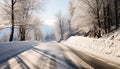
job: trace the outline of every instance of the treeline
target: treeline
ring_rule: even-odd
[[[120,18],[120,1],[118,0],[71,0],[69,3],[69,10],[70,12],[69,17],[72,29],[72,34],[75,35],[81,35],[93,37],[97,37],[99,38],[103,35],[107,34],[113,31],[113,30],[117,30],[119,28]]]

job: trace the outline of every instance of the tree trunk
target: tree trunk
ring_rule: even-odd
[[[116,28],[117,30],[119,26],[118,17],[118,9],[117,0],[113,1],[115,2],[115,10],[116,22]]]
[[[60,33],[60,39],[58,41],[59,43],[62,39],[63,41],[63,31],[62,24],[62,20],[59,21]]]
[[[106,14],[106,9],[104,5],[103,9],[104,13],[104,26],[105,34],[107,34],[107,29],[106,22],[107,24],[106,17],[107,17]]]
[[[11,0],[11,12],[12,10],[11,18],[11,22],[12,24],[10,37],[9,41],[13,41],[14,31],[14,2],[15,1]]]
[[[99,10],[97,7],[97,19],[99,28],[102,26],[100,24],[100,19]],[[101,30],[99,29],[98,32],[98,38],[101,37]]]
[[[107,33],[111,32],[110,31],[110,11],[109,2],[107,5],[107,26],[108,32]]]
[[[69,34],[67,38],[69,38],[71,35],[71,20],[68,21],[69,30]]]
[[[20,35],[20,41],[25,41],[25,29],[24,25],[20,25],[19,27]]]

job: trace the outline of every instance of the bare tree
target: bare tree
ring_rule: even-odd
[[[57,12],[56,18],[57,28],[60,35],[61,36],[56,36],[59,37],[57,41],[60,42],[62,40],[63,40],[64,29],[63,28],[64,23],[62,14],[61,13],[60,11],[58,14]]]
[[[71,1],[69,3],[69,13],[67,21],[69,29],[69,36],[67,37],[70,37],[72,33],[71,22],[72,17],[74,13],[74,9],[76,8],[73,8],[73,5]]]
[[[35,28],[34,31],[34,40],[38,41],[42,41],[44,36],[40,28]]]
[[[14,29],[14,6],[16,2],[16,0],[11,0],[11,13],[12,11],[11,16],[11,22],[12,24],[10,37],[9,41],[13,41]]]
[[[43,40],[43,35],[44,37],[42,30],[41,32],[42,21],[36,17],[33,22],[32,28],[31,26],[28,30],[29,32],[30,30],[30,29],[34,31],[34,40],[41,41]]]
[[[41,10],[43,1],[41,0],[24,0],[26,1],[21,1],[20,4],[20,8],[22,9],[20,9],[22,17],[20,18],[23,20],[20,21],[19,28],[21,37],[20,40],[24,41],[25,39],[26,31],[28,27],[26,26],[29,25],[29,20],[33,12],[35,12]]]
[[[14,15],[14,8],[17,1],[18,0],[9,0],[11,1],[4,0],[4,4],[3,2],[4,8],[3,6],[4,11],[8,14],[6,15],[9,15],[11,19],[10,18],[11,22],[11,31],[9,41],[13,41],[14,31],[14,22],[15,24]],[[10,3],[9,4],[9,2],[10,2]],[[10,12],[11,12],[11,13],[10,14]]]
[[[11,25],[11,33],[10,33],[10,38],[9,38],[9,41],[13,41],[13,36],[14,36],[14,26],[15,26],[15,22],[16,22],[15,15],[16,15],[16,12],[15,11],[16,9],[15,8],[16,8],[16,4],[19,2],[23,0],[4,0],[2,4],[5,5],[2,8],[4,10],[5,14],[2,15],[6,15],[2,18],[7,19],[7,21],[11,21],[11,24],[10,25]],[[5,18],[4,18],[5,17]],[[7,18],[6,18],[7,17]]]

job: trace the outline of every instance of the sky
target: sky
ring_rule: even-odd
[[[69,0],[47,0],[45,4],[44,11],[42,13],[42,18],[44,21],[46,23],[50,25],[52,25],[52,24],[55,20],[55,15],[60,11],[63,13],[61,14],[66,14],[68,9],[68,4]]]
[[[65,15],[67,14],[68,6],[68,4],[69,0],[47,0],[45,3],[45,5],[43,9],[45,10],[43,11],[41,17],[44,22],[42,22],[46,25],[43,27],[43,31],[47,33],[53,31],[52,27],[54,26],[55,19],[55,15],[59,12],[61,11],[62,14]]]

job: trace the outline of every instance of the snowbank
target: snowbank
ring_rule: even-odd
[[[116,40],[120,41],[120,27],[118,30],[111,33],[107,36],[108,38],[108,39],[112,40]]]
[[[67,45],[75,49],[80,50],[82,49],[83,50],[98,56],[109,59],[117,61],[119,60],[120,62],[120,41],[116,41],[107,39],[97,39],[85,37],[79,36],[73,36],[75,37],[71,37],[64,43]]]

